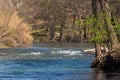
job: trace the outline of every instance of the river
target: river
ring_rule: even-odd
[[[120,71],[110,72],[106,72],[98,69],[94,69],[90,68],[90,66],[94,58],[94,55],[88,54],[83,52],[82,50],[91,48],[95,47],[91,44],[87,44],[69,43],[43,43],[39,44],[35,43],[32,47],[28,48],[20,48],[0,49],[0,55],[1,53],[0,60],[0,80],[120,80]]]

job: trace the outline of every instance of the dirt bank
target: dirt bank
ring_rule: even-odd
[[[99,56],[96,58],[95,59],[92,64],[91,67],[94,68],[99,68],[105,70],[116,70],[120,69],[120,52],[115,51],[113,52],[103,54],[105,55]]]

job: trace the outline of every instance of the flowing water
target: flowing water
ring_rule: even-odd
[[[85,44],[65,43],[64,44],[58,43],[44,43],[40,44],[35,44],[30,48],[18,48],[4,49],[0,49],[0,80],[120,80],[120,73],[119,71],[113,72],[107,72],[97,69],[92,69],[91,70],[90,65],[94,58],[94,55],[88,54],[83,52],[82,50],[85,49],[89,48],[93,48],[93,45],[89,44]]]

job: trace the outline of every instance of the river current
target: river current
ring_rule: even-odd
[[[32,47],[28,48],[16,48],[4,49],[0,49],[0,80],[120,80],[120,71],[110,72],[106,72],[98,69],[94,69],[90,68],[90,66],[94,58],[94,53],[93,55],[86,53],[83,52],[84,49],[87,49],[95,47],[91,44],[87,44],[69,43],[43,43],[39,44],[35,43]]]

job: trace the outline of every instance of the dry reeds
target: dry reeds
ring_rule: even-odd
[[[33,39],[30,33],[31,28],[30,27],[21,17],[19,17],[18,13],[16,11],[12,12],[3,10],[0,10],[0,43],[6,46],[11,47],[18,47],[31,45]]]

